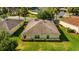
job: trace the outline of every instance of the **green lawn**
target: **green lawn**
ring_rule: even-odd
[[[19,46],[15,49],[26,51],[65,51],[63,50],[67,51],[71,51],[75,50],[75,51],[79,50],[79,34],[75,34],[66,32],[66,29],[65,28],[60,26],[59,29],[59,30],[61,34],[60,39],[63,41],[61,42],[23,42],[21,38],[17,38],[20,40],[18,40]]]

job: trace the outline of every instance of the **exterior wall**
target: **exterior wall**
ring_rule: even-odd
[[[47,34],[47,35],[45,34],[43,35],[39,35],[40,38],[38,39],[35,38],[35,35],[33,35],[29,36],[25,35],[27,37],[22,39],[27,40],[33,40],[31,39],[37,40],[41,40],[39,39],[44,40],[46,39],[47,40],[59,40],[59,36],[61,35],[55,34],[56,35],[52,34]],[[48,37],[46,36],[49,35],[49,39],[46,38]],[[24,36],[23,34],[22,37]]]
[[[67,28],[68,28],[72,29],[76,31],[76,33],[79,33],[79,27],[72,25],[62,21],[60,21],[59,24]]]
[[[24,21],[22,22],[15,27],[11,30],[9,30],[9,33],[12,34],[24,24]]]

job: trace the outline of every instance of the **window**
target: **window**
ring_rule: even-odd
[[[47,37],[48,40],[50,38],[48,34]]]
[[[24,35],[24,40],[26,37],[26,35]]]
[[[35,38],[38,39],[41,37],[39,35],[35,35]]]

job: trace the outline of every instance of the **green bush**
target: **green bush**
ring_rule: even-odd
[[[67,27],[67,32],[71,33],[75,33],[75,30],[68,28]]]
[[[12,51],[16,50],[16,48],[18,45],[17,41],[13,38],[10,38],[10,36],[7,32],[3,31],[1,32],[0,33],[0,51]]]
[[[61,18],[63,18],[63,16],[58,17]]]
[[[49,8],[45,10],[40,10],[37,15],[37,18],[41,19],[45,19],[52,20],[54,17],[53,9],[49,9]]]

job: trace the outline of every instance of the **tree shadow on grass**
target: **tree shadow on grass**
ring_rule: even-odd
[[[60,28],[58,25],[57,27],[60,33],[60,40],[63,41],[69,41],[67,37],[66,37],[64,33]]]

